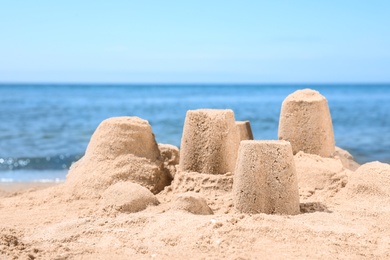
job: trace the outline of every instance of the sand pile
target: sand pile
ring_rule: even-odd
[[[114,184],[121,181],[130,181],[141,185],[147,188],[153,193],[158,193],[171,183],[174,167],[166,168],[165,166],[172,165],[177,159],[172,155],[166,152],[172,158],[163,158],[154,137],[151,127],[147,121],[136,117],[120,117],[107,119],[101,123],[92,136],[84,157],[74,164],[70,169],[67,177],[66,184],[74,198],[99,198],[104,191],[109,187]]]
[[[347,201],[357,207],[369,208],[370,207],[375,208],[375,210],[380,210],[384,209],[383,204],[390,204],[390,165],[378,162],[370,162],[359,167],[354,173],[349,175],[349,178],[344,190],[338,195],[338,199],[342,201]]]
[[[188,212],[193,214],[202,215],[212,215],[213,213],[212,209],[208,206],[206,199],[198,193],[192,192],[186,192],[188,193],[184,193],[177,195],[173,203],[172,210],[178,210]]]
[[[326,158],[316,155],[299,152],[294,157],[296,168],[301,202],[314,202],[326,203],[327,199],[335,196],[335,194],[345,187],[349,176],[352,172],[344,167],[340,159],[338,158]]]
[[[155,196],[149,190],[142,186],[138,184],[130,182],[118,182],[106,189],[102,195],[103,202],[102,202],[104,210],[110,211],[111,210],[130,213],[142,211],[151,205],[158,205],[159,202]]]

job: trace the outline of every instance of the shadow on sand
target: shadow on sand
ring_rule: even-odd
[[[300,203],[300,210],[301,214],[308,213],[320,212],[333,213],[325,205],[319,202],[309,202],[307,203]]]

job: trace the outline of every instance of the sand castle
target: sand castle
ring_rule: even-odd
[[[241,212],[245,213],[290,214],[299,214],[299,197],[297,180],[294,161],[290,143],[285,141],[242,141],[240,145],[236,169],[234,177],[233,188],[236,209]]]
[[[160,258],[164,259],[199,258],[215,258],[254,259],[260,255],[269,258],[316,259],[320,258],[371,259],[389,259],[390,207],[390,164],[372,162],[359,166],[348,152],[336,147],[335,155],[328,158],[330,150],[326,153],[327,157],[317,154],[310,149],[298,152],[293,156],[293,144],[283,140],[265,141],[242,140],[239,149],[228,140],[238,128],[232,113],[218,111],[188,113],[194,121],[187,128],[191,134],[185,138],[187,152],[183,153],[175,146],[156,143],[151,127],[147,121],[136,117],[111,118],[102,122],[93,135],[84,157],[72,166],[65,183],[43,190],[27,191],[2,198],[0,202],[0,259],[95,259]],[[299,124],[290,129],[305,147],[318,148],[318,141],[330,148],[329,140],[322,137],[313,144],[297,133],[310,130],[308,123],[319,119],[308,117],[309,106],[306,101],[302,101],[302,106],[296,105],[296,109],[307,108],[303,111],[280,115]],[[234,151],[237,155],[234,169],[220,167],[221,158],[231,158]],[[179,170],[180,154],[196,168],[190,168],[186,171]],[[193,164],[191,155],[198,159],[199,164]],[[272,214],[290,214],[295,216],[276,216]],[[213,168],[212,162],[218,162],[217,167]],[[233,148],[230,154],[223,150]],[[324,129],[329,129],[330,125],[323,125]],[[205,160],[211,156],[216,156],[211,160]],[[201,158],[197,153],[203,153]]]
[[[319,92],[308,89],[299,90],[291,94],[283,101],[281,110],[278,135],[280,140],[286,140],[291,143],[293,152],[295,154],[301,151],[312,154],[316,154],[325,157],[331,157],[335,151],[335,144],[333,128],[330,113],[326,99]]]
[[[152,195],[161,192],[164,188],[179,195],[173,208],[182,208],[195,214],[212,214],[204,200],[186,192],[192,192],[222,196],[232,196],[236,210],[243,213],[296,214],[300,212],[298,184],[293,154],[299,151],[327,156],[332,155],[335,150],[332,125],[326,99],[317,92],[310,90],[302,90],[289,95],[283,103],[280,119],[279,138],[291,141],[254,141],[249,121],[235,122],[233,110],[201,109],[188,111],[185,120],[180,152],[177,147],[165,144],[157,144],[150,125],[147,121],[136,117],[111,118],[102,122],[92,136],[84,157],[72,166],[69,172],[66,183],[75,198],[95,197],[103,199],[103,208],[127,212],[134,212],[144,209],[148,204],[158,205],[158,200]],[[338,150],[338,155],[344,159],[344,165],[352,161],[343,157],[344,151]],[[180,197],[180,193],[188,194]]]

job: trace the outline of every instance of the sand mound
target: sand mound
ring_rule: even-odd
[[[345,189],[341,195],[344,199],[351,200],[367,200],[375,204],[382,200],[390,201],[390,165],[378,162],[370,162],[372,163],[367,163],[361,166],[352,174],[351,174]]]
[[[158,205],[159,202],[155,196],[146,188],[138,184],[129,182],[119,182],[106,189],[102,196],[102,205],[105,210],[109,210],[113,209],[117,211],[130,213],[137,212],[141,211],[145,209],[150,205]]]
[[[66,185],[75,198],[84,198],[99,197],[103,191],[113,184],[120,181],[129,181],[137,183],[147,188],[153,193],[157,193],[162,190],[171,183],[171,175],[168,169],[164,168],[164,163],[160,158],[160,153],[149,123],[145,120],[135,117],[120,117],[107,119],[100,124],[93,135],[87,149],[85,156],[73,165],[70,169],[66,181]]]
[[[294,155],[300,151],[312,154],[316,154],[325,157],[329,157],[333,155],[335,148],[334,133],[330,113],[326,99],[319,92],[309,89],[302,90],[299,90],[291,94],[283,101],[281,110],[278,133],[279,139],[291,142]]]
[[[330,198],[335,196],[346,184],[349,176],[352,172],[345,168],[344,167],[340,159],[332,158],[324,158],[320,156],[311,154],[307,154],[303,152],[299,152],[294,157],[296,168],[300,196],[301,202],[325,202]]]
[[[193,214],[200,215],[211,215],[214,213],[213,212],[207,204],[207,203],[204,197],[203,197],[198,193],[190,192],[189,192],[177,195],[175,200],[171,209],[174,210],[179,210],[188,212]]]

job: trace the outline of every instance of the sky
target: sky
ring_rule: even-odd
[[[390,82],[390,1],[331,0],[327,1],[277,1],[182,0],[98,1],[0,0],[0,82],[75,83],[386,83]]]

